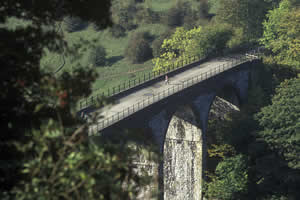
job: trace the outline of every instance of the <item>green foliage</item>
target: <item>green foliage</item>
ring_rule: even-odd
[[[217,17],[217,20],[223,23],[227,23],[232,25],[236,27],[246,27],[247,20],[247,16],[248,12],[247,13],[248,4],[247,6],[248,0],[221,0],[219,3],[219,4],[216,17]]]
[[[136,28],[135,15],[137,11],[136,5],[134,1],[135,0],[125,0],[127,1],[121,0],[114,0],[112,4],[111,10],[112,14],[112,19],[114,23],[119,25],[126,29],[127,30],[131,30]]]
[[[183,17],[182,12],[180,9],[181,8],[173,7],[170,9],[169,9],[166,15],[163,20],[165,24],[169,26],[174,27],[182,25],[182,21]]]
[[[80,199],[84,198],[91,199],[133,199],[139,190],[138,187],[144,184],[137,174],[133,170],[135,169],[130,167],[132,156],[134,152],[131,148],[118,146],[107,142],[98,147],[88,143],[86,129],[85,125],[72,132],[68,129],[63,129],[56,121],[50,120],[39,130],[34,130],[30,132],[32,139],[28,144],[16,143],[18,149],[26,154],[30,152],[33,156],[29,157],[24,161],[22,173],[31,179],[21,182],[21,184],[13,189],[12,193],[20,200],[38,199],[41,197],[54,200],[59,199]],[[132,185],[131,180],[141,183],[138,185]]]
[[[232,25],[233,27],[242,29],[244,34],[244,38],[247,38],[247,40],[254,40],[254,41],[262,35],[262,22],[264,21],[266,12],[270,7],[271,2],[267,2],[259,0],[222,0],[218,2],[216,14],[216,20],[221,23],[226,23]]]
[[[90,50],[89,61],[89,63],[93,65],[93,66],[97,66],[104,65],[106,62],[106,51],[104,47],[102,46],[98,46],[95,48]]]
[[[121,25],[117,24],[114,24],[109,30],[112,36],[116,38],[124,37],[126,34],[126,32],[125,27],[124,29]]]
[[[215,172],[216,176],[212,178],[212,181],[207,184],[207,191],[205,194],[209,199],[214,198],[226,200],[235,199],[241,194],[245,194],[247,191],[247,181],[248,177],[247,172],[247,161],[245,157],[240,154],[231,158],[226,158],[218,164]]]
[[[19,0],[13,2],[18,6],[11,6],[11,1],[6,0],[1,1],[0,18],[0,23],[6,23],[6,19],[12,17],[31,22],[26,26],[21,26],[14,30],[4,27],[0,28],[0,35],[8,40],[2,40],[0,47],[4,50],[0,57],[1,73],[5,77],[0,84],[3,89],[0,97],[1,107],[1,120],[4,124],[2,131],[0,143],[1,149],[0,176],[0,199],[134,199],[139,185],[146,183],[134,173],[130,162],[133,151],[125,147],[115,146],[107,143],[97,148],[91,147],[87,140],[87,125],[80,125],[84,123],[77,116],[76,104],[79,99],[90,95],[92,82],[97,78],[94,70],[88,67],[84,68],[77,68],[71,73],[64,73],[58,78],[41,70],[40,63],[45,49],[59,54],[62,46],[67,49],[63,36],[51,27],[66,16],[79,16],[82,20],[94,22],[101,29],[111,25],[109,9],[110,1],[103,0],[75,1],[66,1],[62,2],[54,0],[40,2],[36,1],[30,3]],[[73,49],[68,49],[68,53],[78,50],[76,44]],[[71,33],[76,35],[80,33]]]
[[[166,14],[163,19],[164,24],[165,24],[171,27],[177,27],[182,25],[184,21],[184,17],[190,15],[191,15],[191,6],[189,2],[177,1],[179,2],[176,2],[175,6],[174,6],[167,11]]]
[[[133,63],[140,63],[145,61],[151,58],[152,56],[152,50],[149,44],[149,34],[146,33],[148,32],[137,32],[133,34],[130,39],[127,47],[125,51],[125,54],[128,59]]]
[[[225,49],[227,46],[227,44],[231,38],[233,33],[232,34],[232,29],[229,25],[223,24],[217,24],[215,25],[210,25],[205,27],[199,37],[196,38],[196,42],[195,53],[201,56],[202,57],[209,55],[217,55],[222,54]]]
[[[280,3],[280,7],[270,11],[268,15],[267,14],[268,19],[263,23],[264,27],[264,33],[261,42],[264,46],[272,52],[271,59],[276,63],[290,66],[299,69],[300,63],[300,54],[299,56],[300,48],[300,30],[299,26],[300,20],[300,9],[293,7],[292,1],[285,0]]]
[[[235,155],[236,152],[235,151],[233,146],[227,144],[215,145],[217,144],[212,144],[211,147],[208,148],[208,156],[211,157],[217,157],[222,159],[226,159],[224,158],[230,156]]]
[[[168,39],[165,39],[161,47],[161,49],[162,49],[166,50],[158,57],[153,59],[152,61],[155,65],[153,70],[160,70],[168,67],[171,63],[176,62],[174,61],[179,62],[179,60],[183,59],[187,56],[190,56],[196,54],[192,51],[194,50],[195,42],[195,38],[199,36],[201,33],[201,27],[195,28],[188,31],[184,30],[184,28],[180,27],[181,28],[176,28],[176,30],[172,36]]]
[[[135,17],[137,22],[140,24],[147,24],[158,23],[159,21],[159,17],[158,13],[151,10],[151,9],[144,6],[140,6],[138,9]]]
[[[71,17],[69,16],[64,19],[65,27],[68,32],[74,32],[82,30],[87,27],[88,23],[84,22],[78,17]]]
[[[165,52],[165,49],[162,48],[162,45],[165,39],[169,38],[174,32],[174,30],[172,29],[170,29],[168,30],[155,39],[152,44],[152,49],[153,55],[154,57],[158,57]]]
[[[263,129],[260,134],[272,149],[277,151],[280,155],[284,157],[288,163],[288,166],[295,169],[300,169],[299,155],[300,151],[299,145],[300,139],[300,130],[299,132],[300,124],[300,105],[300,78],[294,78],[296,79],[287,80],[281,83],[280,86],[276,89],[276,93],[272,100],[272,105],[263,108],[260,113],[257,114],[257,118],[259,122]]]

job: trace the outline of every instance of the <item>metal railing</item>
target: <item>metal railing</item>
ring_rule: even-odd
[[[218,74],[239,65],[248,61],[251,61],[259,58],[260,54],[258,53],[260,52],[252,51],[242,56],[236,58],[230,62],[222,64],[206,72],[200,74],[194,77],[183,82],[179,85],[175,85],[165,90],[143,100],[133,104],[132,106],[128,107],[117,113],[94,124],[89,127],[89,135],[96,135],[100,131],[125,118],[140,110],[144,109],[144,108],[157,102],[184,89]]]
[[[93,92],[96,93],[87,98],[79,101],[79,110],[81,110],[90,106],[95,105],[97,101],[98,101],[103,97],[111,97],[129,89],[145,83],[165,74],[182,68],[190,64],[203,60],[204,58],[197,55],[194,55],[178,61],[176,61],[171,64],[166,68],[162,70],[156,71],[152,71],[146,74],[145,72],[142,77],[134,78],[136,79],[131,79],[123,83],[113,87],[109,88],[104,92]]]

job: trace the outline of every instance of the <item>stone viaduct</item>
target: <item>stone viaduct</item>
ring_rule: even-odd
[[[172,72],[168,74],[171,80],[170,86],[163,86],[163,76],[154,81],[147,83],[143,86],[128,92],[135,95],[137,91],[146,90],[139,97],[139,102],[152,101],[144,106],[135,101],[128,105],[128,108],[123,108],[123,116],[119,114],[115,123],[111,123],[106,127],[104,121],[101,129],[98,125],[91,126],[91,132],[97,134],[90,137],[92,141],[97,141],[103,135],[110,135],[116,133],[124,133],[124,129],[139,130],[145,130],[152,139],[157,147],[159,153],[163,158],[161,162],[155,164],[145,161],[141,161],[140,165],[152,166],[150,173],[158,175],[158,183],[152,185],[160,190],[160,199],[169,200],[195,200],[202,199],[203,181],[203,175],[205,166],[206,154],[206,135],[207,125],[210,109],[214,102],[219,101],[224,107],[220,109],[237,110],[239,106],[247,101],[248,88],[253,78],[253,68],[260,60],[252,54],[252,56],[242,56],[226,58],[221,58],[213,61],[194,64],[187,71],[181,72]],[[168,92],[155,99],[155,88],[160,88],[165,87]],[[117,105],[119,99],[125,98],[129,95],[126,91],[115,98]],[[182,73],[190,73],[183,81],[177,81],[179,75],[183,77]],[[202,75],[197,74],[194,69],[202,65],[201,70],[207,69],[208,71],[201,71]],[[142,193],[140,199],[148,199],[146,189]],[[100,113],[106,113],[102,109]],[[152,90],[148,89],[151,85]]]

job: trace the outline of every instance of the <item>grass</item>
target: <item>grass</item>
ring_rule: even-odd
[[[164,25],[158,24],[146,24],[139,27],[135,30],[128,32],[126,36],[121,38],[113,38],[107,29],[105,30],[97,32],[90,26],[84,30],[72,33],[64,32],[64,36],[69,46],[73,46],[79,44],[84,43],[78,50],[78,55],[69,55],[65,56],[65,66],[59,74],[65,71],[71,71],[78,66],[84,67],[89,65],[88,60],[88,55],[89,49],[94,45],[101,45],[106,49],[107,55],[107,62],[106,66],[94,66],[99,75],[98,79],[93,83],[93,90],[101,93],[112,87],[122,84],[132,78],[143,77],[143,74],[151,71],[153,67],[151,60],[141,64],[131,64],[124,56],[124,51],[127,45],[129,39],[132,34],[137,31],[148,31],[155,38],[164,32],[168,28]],[[53,53],[46,50],[45,56],[41,59],[41,66],[48,71],[55,71],[62,63],[62,56],[56,53]]]
[[[95,31],[91,25],[83,30],[71,33],[65,32],[65,24],[61,22],[61,29],[56,29],[62,33],[69,46],[73,47],[78,46],[75,54],[69,54],[65,53],[65,64],[62,70],[57,75],[59,76],[62,72],[67,71],[71,72],[75,68],[79,66],[82,67],[87,67],[89,64],[88,60],[89,50],[94,46],[101,45],[106,49],[107,55],[107,62],[106,66],[100,66],[96,67],[99,77],[93,85],[93,90],[100,92],[107,91],[107,89],[119,85],[132,78],[144,77],[142,75],[152,70],[153,66],[151,60],[141,64],[131,64],[124,56],[124,51],[131,35],[136,31],[148,31],[155,38],[164,32],[168,29],[165,25],[159,24],[145,24],[141,25],[135,30],[129,31],[125,37],[119,38],[113,38],[108,30],[99,31]],[[53,72],[64,63],[61,53],[50,52],[45,48],[45,52],[40,62],[41,68],[49,72]],[[144,5],[149,7],[155,11],[165,11],[175,5],[177,1],[171,0],[146,0]],[[15,19],[11,19],[8,24],[9,26],[13,28],[17,26],[25,25],[27,23]],[[190,0],[194,6],[198,3],[194,0]],[[58,23],[56,27],[60,27]]]
[[[176,1],[172,0],[151,0],[148,2],[151,2],[150,8],[154,11],[160,12],[161,11],[165,11],[169,9],[176,4]]]

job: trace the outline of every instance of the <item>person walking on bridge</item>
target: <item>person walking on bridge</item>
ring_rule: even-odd
[[[169,80],[167,75],[165,75],[165,84],[168,85],[169,84]]]

